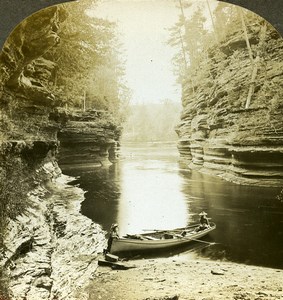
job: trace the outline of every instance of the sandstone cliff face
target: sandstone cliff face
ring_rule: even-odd
[[[97,267],[97,253],[102,252],[105,242],[105,235],[100,226],[95,224],[89,219],[80,214],[80,204],[84,199],[84,191],[67,183],[72,179],[62,174],[50,149],[36,170],[34,186],[28,193],[29,206],[14,219],[9,221],[5,236],[5,246],[1,254],[1,266],[5,271],[9,297],[13,299],[87,299],[88,295],[86,288]],[[39,155],[36,147],[33,155]],[[21,151],[26,151],[24,146]]]
[[[13,181],[7,188],[17,190],[22,187],[22,182],[27,182],[24,193],[15,192],[8,195],[16,211],[12,219],[7,219],[5,223],[5,232],[0,232],[2,252],[0,256],[0,268],[10,299],[88,299],[87,286],[91,278],[95,275],[98,253],[102,252],[105,247],[105,233],[100,226],[80,214],[80,206],[84,198],[84,191],[79,188],[67,185],[72,179],[62,174],[57,162],[58,152],[62,148],[62,158],[77,163],[72,157],[76,157],[80,153],[79,162],[86,157],[87,162],[103,162],[109,159],[110,148],[114,149],[117,133],[109,121],[102,117],[99,123],[96,117],[77,114],[72,114],[72,121],[68,122],[69,114],[62,110],[53,110],[40,106],[30,106],[31,111],[29,120],[13,118],[13,123],[8,123],[16,130],[9,133],[4,132],[5,137],[0,144],[0,177],[2,182]],[[65,149],[61,147],[57,135],[58,129],[62,129],[61,135]],[[30,132],[26,126],[22,128],[24,122],[29,122]],[[27,107],[17,110],[28,114]],[[73,141],[77,146],[72,154]],[[17,171],[15,163],[20,164],[21,168]],[[65,137],[69,135],[71,131],[71,141]],[[69,124],[64,130],[63,124]],[[14,170],[10,176],[8,170]],[[73,119],[79,119],[78,123]],[[14,201],[18,197],[24,197]]]
[[[2,140],[19,140],[23,139],[28,140],[56,140],[56,132],[58,129],[58,124],[50,119],[50,113],[56,108],[56,102],[52,93],[48,88],[48,82],[52,77],[54,66],[53,62],[43,58],[42,55],[49,49],[56,46],[60,39],[57,33],[58,29],[58,23],[65,17],[59,7],[51,7],[41,14],[36,14],[25,20],[18,26],[15,29],[4,45],[0,57],[0,100],[1,116],[0,127]]]
[[[217,47],[209,50],[209,57],[200,63],[198,71],[186,79],[183,85],[183,110],[180,123],[177,129],[179,136],[179,150],[183,161],[191,168],[197,168],[204,172],[216,174],[227,180],[245,184],[270,185],[283,185],[283,106],[282,102],[283,90],[283,61],[282,57],[283,41],[269,25],[266,34],[261,33],[262,29],[255,26],[249,36],[249,40],[253,53],[257,53],[258,58],[254,57],[252,64],[243,33],[235,32]],[[249,92],[252,94],[250,106],[245,108]],[[253,71],[257,75],[252,79]]]
[[[88,299],[86,287],[90,278],[94,275],[97,265],[97,253],[102,252],[105,242],[105,234],[100,226],[80,214],[80,205],[84,198],[84,191],[67,183],[73,179],[63,175],[57,163],[58,151],[62,149],[61,160],[70,159],[70,152],[74,144],[86,145],[86,153],[79,157],[79,161],[92,154],[88,162],[104,162],[114,154],[116,142],[119,137],[119,131],[108,114],[95,112],[89,113],[71,112],[57,105],[57,100],[47,86],[53,73],[54,63],[42,57],[45,51],[59,42],[57,33],[58,23],[63,17],[58,7],[52,7],[39,17],[34,16],[34,22],[24,22],[23,26],[16,28],[14,37],[6,43],[1,55],[0,66],[0,179],[3,184],[0,189],[1,220],[0,242],[0,298],[6,296],[12,299]],[[84,146],[79,149],[80,155],[84,150]],[[58,139],[59,130],[61,143]],[[6,292],[1,289],[7,287]],[[34,25],[38,30],[33,30]]]
[[[72,178],[63,175],[57,163],[58,151],[61,151],[62,162],[67,161],[74,163],[92,163],[104,164],[115,152],[115,140],[119,135],[116,127],[108,120],[96,112],[83,114],[75,113],[70,114],[63,110],[53,110],[40,106],[30,106],[30,116],[29,120],[13,118],[13,123],[8,122],[16,131],[4,132],[5,137],[0,144],[0,179],[7,184],[7,189],[15,189],[15,193],[9,193],[15,212],[12,217],[1,224],[1,229],[5,225],[5,231],[0,233],[1,241],[0,268],[7,290],[10,299],[88,299],[88,292],[87,287],[90,279],[95,275],[98,254],[102,252],[106,242],[105,233],[99,225],[94,223],[86,217],[80,214],[80,206],[84,198],[84,191],[79,188],[68,185]],[[25,112],[25,116],[29,115],[27,107],[21,107],[18,112]],[[25,189],[22,193],[17,191],[23,186],[21,182],[26,182]],[[61,128],[60,138],[62,146],[57,138],[57,132]],[[26,126],[25,122],[29,122],[30,132]],[[0,284],[0,298],[3,292]],[[19,164],[21,168],[15,168]],[[10,176],[8,170],[12,170]],[[11,179],[12,185],[8,183]]]
[[[69,117],[69,119],[65,126],[61,129],[58,135],[58,138],[60,142],[60,151],[59,162],[62,167],[67,168],[76,165],[82,165],[91,167],[107,165],[116,160],[117,158],[119,140],[121,133],[121,128],[113,121],[111,121],[111,115],[105,112],[93,110],[81,113],[73,113]]]
[[[41,100],[42,96],[51,97],[51,93],[47,91],[45,86],[46,80],[50,79],[49,75],[43,80],[42,72],[38,71],[38,67],[45,70],[47,76],[55,65],[51,62],[40,57],[50,49],[60,42],[60,38],[57,33],[59,26],[59,22],[63,21],[65,17],[63,10],[56,6],[46,9],[42,14],[35,14],[30,17],[17,26],[5,43],[1,53],[1,61],[2,65],[1,72],[1,81],[9,88],[29,97],[29,99],[36,102]]]

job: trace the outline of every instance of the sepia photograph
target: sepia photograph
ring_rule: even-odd
[[[0,300],[283,300],[283,27],[282,22],[283,2],[259,0],[248,1],[192,0],[81,0],[75,1],[45,0],[13,1],[0,4],[0,235]]]

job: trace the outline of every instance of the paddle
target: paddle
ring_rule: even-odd
[[[212,242],[214,243],[212,243],[201,240],[188,237],[178,234],[174,234],[175,237],[182,239],[194,241],[200,242],[211,245],[216,243]]]
[[[217,243],[213,242],[209,242],[197,239],[188,238],[184,237],[183,239],[187,239],[193,241],[195,241],[203,243],[210,245],[214,245]]]
[[[179,231],[184,229],[193,228],[199,226],[199,224],[194,224],[196,225],[187,226],[182,228],[172,229],[163,230],[157,229],[141,229],[144,231],[161,232],[170,232]]]

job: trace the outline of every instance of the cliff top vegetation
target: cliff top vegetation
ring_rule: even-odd
[[[91,17],[88,13],[91,4],[87,1],[82,3],[74,2],[50,7],[33,14],[17,26],[6,41],[0,56],[0,101],[2,117],[0,127],[2,139],[21,138],[28,134],[33,134],[38,138],[43,132],[38,133],[42,127],[47,128],[50,124],[49,112],[58,109],[63,110],[104,110],[112,114],[119,124],[123,119],[125,109],[130,97],[130,92],[125,83],[121,46],[115,24],[103,19]]]
[[[201,88],[213,88],[211,93],[216,93],[219,88],[214,82],[221,81],[224,85],[229,79],[232,85],[244,74],[240,74],[240,69],[250,70],[250,74],[245,80],[250,83],[246,91],[233,106],[249,108],[253,104],[252,97],[257,93],[257,106],[262,105],[277,107],[280,103],[280,92],[278,89],[278,95],[272,99],[272,104],[266,99],[265,95],[269,89],[270,83],[266,79],[261,88],[255,85],[257,74],[261,72],[263,68],[271,68],[266,64],[272,64],[272,60],[275,59],[282,47],[269,42],[278,40],[280,36],[278,32],[266,21],[252,12],[233,5],[220,2],[213,8],[208,0],[200,2],[189,0],[179,0],[180,15],[179,20],[170,30],[170,38],[168,42],[171,46],[177,48],[177,52],[173,59],[173,63],[178,82],[182,84],[184,93],[189,93],[194,97]],[[217,63],[222,60],[223,65],[213,69],[210,64]],[[233,62],[237,62],[239,67],[235,70],[231,69]],[[240,62],[248,59],[248,64],[242,66]],[[244,57],[241,53],[242,49],[245,49]],[[227,64],[229,56],[231,63]],[[188,8],[191,13],[186,12]]]

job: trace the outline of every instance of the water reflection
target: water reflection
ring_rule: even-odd
[[[113,166],[96,169],[88,168],[87,166],[78,168],[69,168],[65,170],[62,168],[64,173],[79,178],[71,184],[78,184],[82,189],[86,191],[85,196],[86,200],[82,203],[81,213],[98,223],[106,230],[110,228],[112,223],[117,219],[119,199],[121,195],[120,188],[120,169],[118,165],[111,165]]]
[[[87,191],[85,200],[82,206],[82,213],[102,225],[104,229],[108,230],[112,222],[118,222],[121,234],[141,232],[145,229],[167,229],[184,226],[197,221],[199,212],[205,210],[217,225],[217,229],[211,233],[208,239],[218,243],[212,247],[196,247],[194,251],[200,255],[218,259],[222,259],[245,263],[279,268],[283,268],[283,251],[282,247],[283,229],[283,210],[282,203],[275,199],[280,189],[251,187],[237,185],[193,171],[188,171],[181,168],[178,163],[178,155],[175,146],[151,147],[132,146],[123,148],[122,157],[120,163],[109,168],[92,170],[73,169],[68,171],[69,175],[81,176],[77,181],[83,189]],[[187,250],[192,251],[191,246]]]
[[[191,212],[197,212],[202,207],[207,211],[217,225],[217,230],[211,233],[211,237],[220,244],[202,250],[202,254],[214,258],[221,258],[234,261],[273,267],[283,268],[283,263],[282,259],[283,251],[281,246],[283,234],[283,209],[282,204],[276,199],[276,195],[279,193],[280,189],[245,186],[237,185],[194,172],[192,172],[189,177],[187,172],[181,171],[181,175],[184,179],[183,192],[193,197],[193,202],[191,206]]]
[[[178,227],[184,227],[188,222],[187,207],[184,194],[181,191],[181,178],[173,172],[169,172],[165,170],[166,164],[156,160],[147,160],[143,161],[124,162],[123,167],[123,171],[121,187],[121,198],[119,203],[118,216],[118,222],[120,226],[121,234],[143,232],[144,229],[170,229]]]

